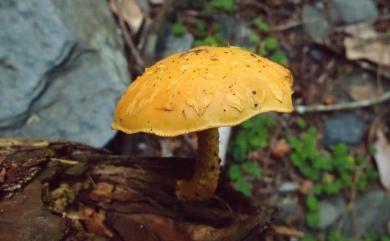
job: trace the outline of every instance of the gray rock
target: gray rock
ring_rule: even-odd
[[[314,40],[318,42],[323,42],[327,37],[330,32],[330,26],[325,15],[325,10],[324,12],[323,6],[317,6],[305,4],[303,7],[302,16],[303,21],[304,25],[304,32]]]
[[[343,220],[344,224],[342,232],[346,235],[352,236],[354,229],[357,235],[357,238],[361,238],[363,234],[369,231],[380,234],[385,234],[387,230],[387,226],[390,220],[390,196],[383,191],[379,190],[370,191],[358,197],[355,204],[355,212],[356,214],[354,218],[355,228],[352,227],[352,219],[350,216],[346,216]]]
[[[220,28],[218,33],[221,35],[224,40],[229,41],[230,41],[231,38],[234,32],[235,27],[236,23],[235,17],[232,15],[224,14],[217,17],[217,21],[221,24],[221,28]]]
[[[304,211],[297,198],[287,197],[280,200],[276,201],[278,210],[276,218],[278,222],[279,221],[285,223],[293,223],[294,221],[301,220],[304,218]]]
[[[249,26],[246,22],[238,22],[235,26],[235,36],[234,43],[235,45],[247,48],[255,48],[256,46],[256,44],[250,42],[249,40],[249,36],[254,32]]]
[[[318,62],[320,62],[322,59],[322,52],[317,48],[311,48],[309,51],[309,56],[314,60]]]
[[[333,10],[337,16],[345,23],[353,23],[370,19],[374,19],[378,17],[378,10],[376,5],[374,1],[370,0],[333,0]]]
[[[194,40],[193,36],[189,33],[185,33],[184,35],[179,37],[172,34],[169,35],[167,39],[165,49],[163,53],[163,57],[166,57],[178,52],[187,50],[187,49],[191,48]]]
[[[343,214],[346,210],[346,205],[345,201],[341,198],[335,198],[337,199],[332,199],[320,202],[320,207],[319,212],[320,222],[319,227],[320,229],[324,229],[330,226],[336,222]]]
[[[64,0],[2,0],[0,6],[0,82],[0,136],[10,136],[60,139],[83,142],[96,146],[102,146],[115,134],[110,128],[114,106],[126,86],[130,78],[127,69],[127,64],[123,55],[123,45],[111,13],[105,1],[83,0],[68,1]]]
[[[278,191],[282,193],[293,192],[297,191],[299,189],[299,185],[297,183],[293,182],[292,182],[286,181],[288,182],[284,182],[278,187]]]
[[[366,125],[363,119],[354,112],[343,112],[341,113],[337,113],[331,117],[326,120],[324,127],[324,140],[323,138],[324,145],[329,146],[339,143],[342,143],[350,145],[356,145],[360,143],[363,137],[366,130]]]

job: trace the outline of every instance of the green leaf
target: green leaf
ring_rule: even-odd
[[[363,239],[363,241],[378,241],[380,240],[380,236],[377,234],[373,232],[366,232],[368,233],[364,234]]]
[[[311,195],[307,197],[306,201],[306,205],[310,212],[311,211],[318,211],[320,207],[319,203],[317,199],[314,195]]]
[[[222,10],[230,12],[234,11],[236,8],[236,4],[234,0],[213,0],[210,2],[210,6],[214,9],[218,10]]]
[[[323,194],[322,193],[322,185],[320,184],[316,184],[313,189],[313,193],[317,195]]]
[[[207,26],[205,21],[198,19],[195,24],[196,28],[195,38],[197,39],[201,39],[206,37],[207,35]]]
[[[264,46],[260,48],[258,54],[262,56],[267,56],[268,54],[268,50],[264,47],[266,46]]]
[[[315,238],[316,237],[310,234],[305,233],[305,235],[302,239],[301,241],[317,241],[317,239]]]
[[[322,191],[327,194],[331,195],[332,194],[336,194],[340,192],[342,187],[341,182],[338,180],[334,180],[331,182],[327,183],[323,183],[322,186]]]
[[[256,33],[251,33],[248,37],[249,42],[253,43],[254,44],[259,44],[261,40],[260,36]]]
[[[242,178],[242,173],[240,165],[234,164],[232,164],[229,168],[228,173],[229,177],[233,180],[237,180],[241,178]]]
[[[265,32],[269,31],[270,27],[269,27],[268,23],[264,22],[260,17],[258,17],[253,20],[253,22],[254,26],[259,30]]]
[[[275,36],[272,36],[268,37],[265,41],[265,47],[269,50],[275,50],[279,47],[279,43],[278,38],[274,37]]]
[[[179,37],[184,35],[187,31],[187,30],[186,26],[182,23],[181,22],[177,22],[173,24],[171,28],[171,31],[174,35]]]
[[[390,236],[384,236],[386,237],[382,237],[381,240],[382,241],[390,241]]]
[[[246,163],[245,164],[245,169],[249,175],[251,175],[253,177],[257,178],[261,177],[261,168],[257,162],[249,161]]]
[[[306,122],[303,118],[300,118],[296,120],[296,123],[299,128],[304,129],[307,127],[307,123]]]
[[[287,66],[288,62],[286,55],[281,51],[280,50],[276,51],[274,54],[273,53],[270,57],[271,60],[282,65]]]
[[[206,39],[200,40],[195,41],[194,45],[197,46],[225,46],[227,45],[222,38],[222,37],[216,34],[212,35],[210,35],[205,38]]]
[[[234,183],[234,188],[238,191],[247,196],[250,196],[252,193],[253,186],[247,181],[244,179],[242,178],[238,180]]]
[[[307,213],[305,218],[307,223],[309,227],[314,228],[318,228],[320,223],[320,218],[318,213],[316,212],[309,212]]]

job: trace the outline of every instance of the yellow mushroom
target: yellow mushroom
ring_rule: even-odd
[[[293,78],[289,70],[280,65],[240,48],[232,47],[197,47],[168,57],[158,62],[149,68],[130,85],[116,106],[114,122],[112,128],[128,133],[144,132],[164,136],[176,136],[196,131],[198,138],[198,148],[197,163],[191,180],[177,180],[176,194],[179,199],[190,200],[201,200],[206,199],[213,195],[217,187],[219,173],[218,142],[218,127],[236,125],[260,113],[271,111],[286,112],[291,112],[293,108],[291,97],[292,91]]]

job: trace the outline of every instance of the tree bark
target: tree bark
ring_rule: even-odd
[[[216,195],[208,201],[198,202],[182,202],[176,199],[174,189],[176,179],[187,179],[191,177],[194,159],[188,158],[139,158],[128,156],[116,156],[105,150],[74,143],[5,139],[0,139],[0,241],[64,241],[93,240],[138,241],[236,241],[263,240],[270,222],[271,212],[254,207],[247,199],[230,188],[226,179],[222,177]]]

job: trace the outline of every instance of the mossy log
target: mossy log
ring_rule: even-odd
[[[270,222],[270,212],[252,206],[249,201],[230,188],[222,176],[216,195],[208,201],[198,202],[183,202],[175,199],[175,180],[179,178],[187,179],[191,176],[194,160],[189,158],[141,158],[113,155],[106,150],[93,148],[84,145],[71,143],[7,139],[0,139],[0,241],[53,241],[104,240],[127,241],[223,241],[238,241],[263,240]]]

